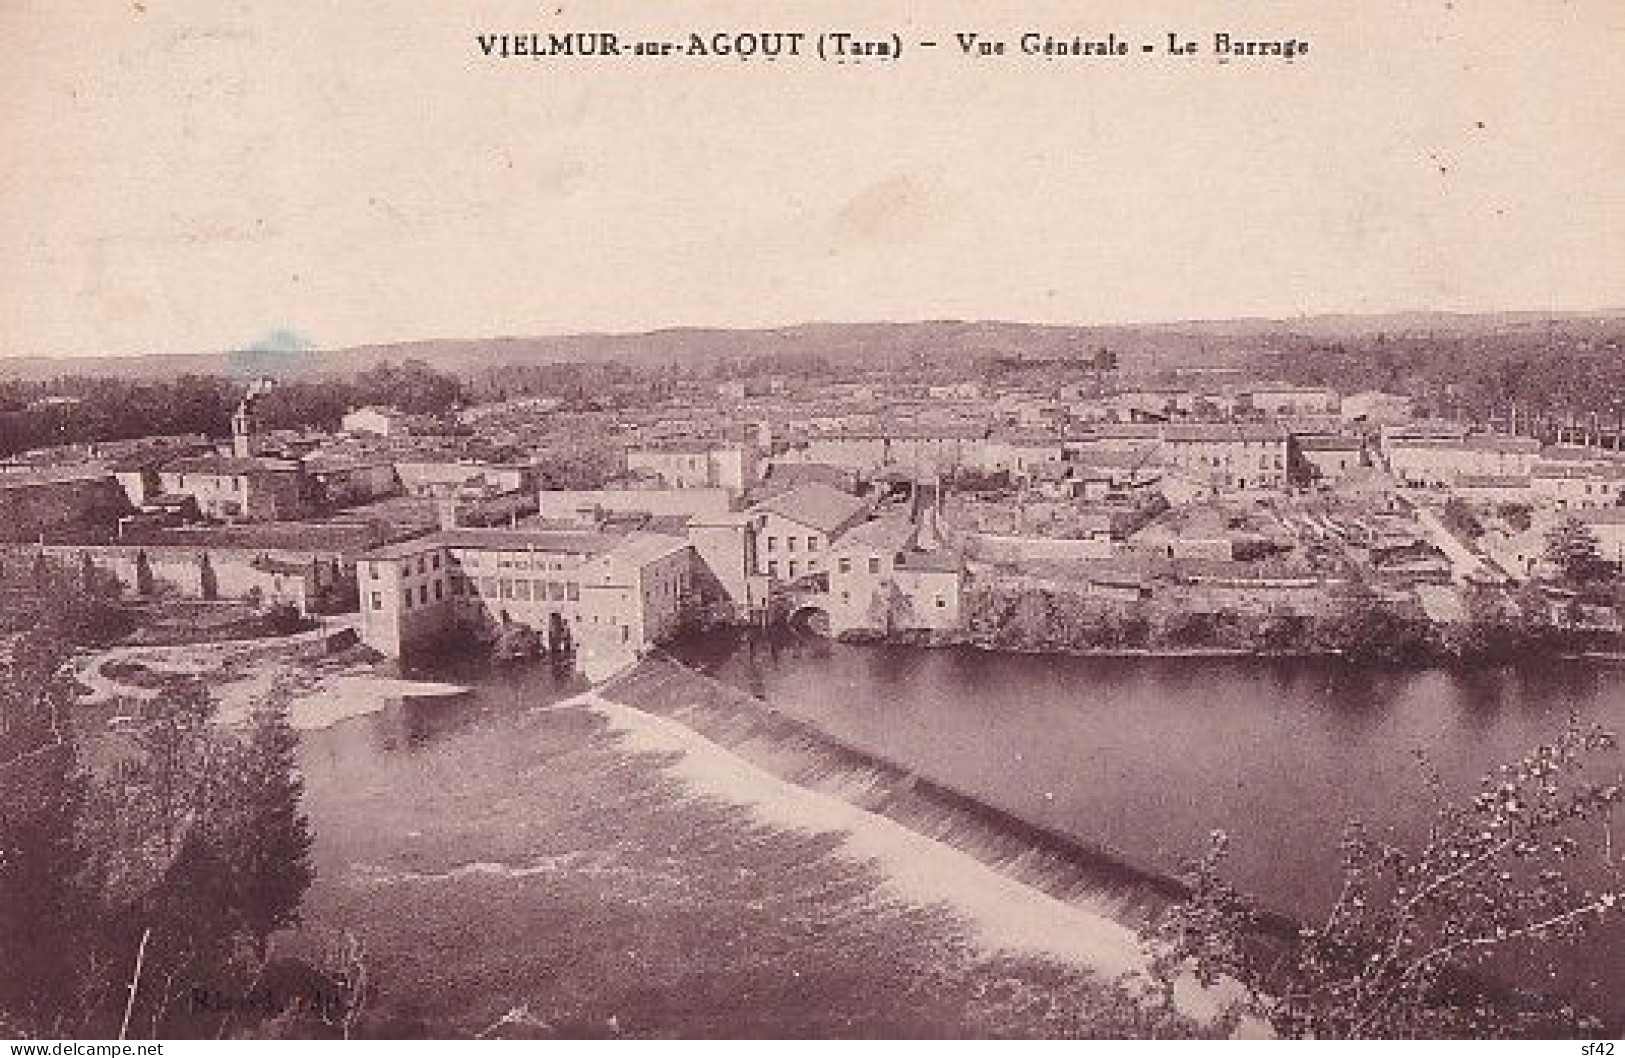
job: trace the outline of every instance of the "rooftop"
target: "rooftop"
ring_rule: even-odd
[[[18,467],[9,466],[0,468],[0,488],[13,488],[81,481],[92,481],[110,478],[110,472],[98,463],[66,466]]]
[[[168,473],[212,474],[219,475],[243,475],[298,472],[301,466],[295,461],[279,459],[213,455],[179,458],[163,464],[161,470]]]
[[[1175,442],[1284,442],[1288,435],[1281,426],[1242,424],[1194,424],[1190,425],[1171,425],[1164,427],[1162,435],[1165,440]]]
[[[1363,440],[1357,437],[1345,436],[1307,436],[1298,438],[1298,445],[1302,451],[1359,451],[1363,446]]]
[[[1531,485],[1529,476],[1503,475],[1461,475],[1456,480],[1457,487],[1468,488],[1501,488],[1508,489],[1527,488]]]
[[[756,505],[756,511],[776,514],[789,520],[831,534],[838,532],[860,517],[867,508],[866,502],[860,498],[818,483],[807,483],[773,496]]]
[[[387,560],[418,555],[437,548],[461,548],[481,550],[528,551],[593,555],[602,555],[627,540],[627,534],[573,531],[555,531],[523,527],[519,528],[463,528],[442,530],[375,548],[361,557],[368,559]]]
[[[904,516],[889,516],[871,520],[856,526],[847,532],[835,546],[837,550],[852,549],[867,549],[886,552],[899,552],[910,545],[918,528]]]

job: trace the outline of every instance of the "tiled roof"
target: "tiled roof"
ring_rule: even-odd
[[[869,549],[879,551],[897,552],[909,546],[916,532],[916,526],[905,518],[893,516],[875,519],[861,524],[848,531],[835,546],[836,550],[855,549]]]
[[[1288,433],[1279,426],[1238,424],[1233,425],[1219,424],[1194,424],[1190,425],[1171,425],[1163,428],[1163,439],[1172,442],[1247,442],[1254,441],[1285,442]]]
[[[1460,475],[1455,482],[1457,487],[1474,488],[1528,488],[1530,484],[1530,478],[1525,476],[1477,475]]]
[[[1302,451],[1359,451],[1363,446],[1363,442],[1360,438],[1343,436],[1307,436],[1298,438],[1298,445]]]
[[[288,460],[214,455],[182,458],[165,463],[161,468],[162,472],[199,474],[240,475],[299,472],[299,463]]]
[[[789,520],[828,533],[838,532],[863,514],[868,505],[862,499],[818,483],[809,483],[768,498],[757,505],[756,510],[776,514]]]

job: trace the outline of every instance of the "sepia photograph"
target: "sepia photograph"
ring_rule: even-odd
[[[1625,18],[1619,0],[1026,0],[532,3],[525,0],[0,0],[0,1036],[9,1056],[178,1056],[272,1041],[303,1047],[610,1041],[1090,1041],[1198,1048],[1242,1041],[1521,1041],[1545,1054],[1612,1055],[1625,1018]]]

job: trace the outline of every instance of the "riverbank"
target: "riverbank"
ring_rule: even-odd
[[[960,648],[1001,655],[1090,659],[1154,660],[1254,658],[1277,661],[1331,660],[1367,667],[1371,661],[1337,648],[1305,649],[1222,647],[1064,648],[1003,645],[967,637],[937,636],[927,640],[907,634],[860,633],[835,636],[836,641],[851,644],[949,649]],[[1533,659],[1625,665],[1625,651],[1582,650],[1547,653],[1532,652],[1504,657],[1466,657],[1445,653],[1408,659],[1402,664],[1390,663],[1390,667],[1409,668],[1436,666],[1463,668],[1506,666]]]

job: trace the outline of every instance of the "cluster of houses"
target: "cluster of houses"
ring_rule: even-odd
[[[1111,563],[1157,559],[1209,564],[1215,570],[1294,546],[1353,540],[1394,567],[1449,578],[1452,560],[1426,541],[1436,526],[1413,522],[1405,532],[1393,498],[1426,504],[1452,497],[1487,507],[1525,505],[1537,513],[1578,512],[1599,524],[1607,546],[1625,560],[1625,459],[1594,448],[1568,448],[1415,419],[1405,397],[1281,385],[1116,388],[1113,392],[989,393],[981,382],[945,382],[904,400],[867,385],[798,395],[788,386],[754,382],[722,382],[716,407],[641,408],[592,420],[620,454],[614,473],[586,488],[556,488],[526,459],[479,457],[479,430],[524,431],[532,420],[573,431],[552,403],[464,416],[474,439],[425,438],[435,425],[379,407],[349,413],[338,436],[276,437],[262,427],[254,388],[235,414],[229,446],[187,437],[104,447],[97,460],[0,469],[0,530],[14,547],[31,541],[101,563],[143,594],[167,588],[207,598],[257,593],[309,609],[357,607],[363,640],[389,656],[409,657],[462,630],[526,627],[549,643],[643,650],[696,623],[808,618],[833,632],[948,632],[960,626],[967,578],[982,564]],[[1235,516],[1236,504],[1376,487],[1389,504],[1363,528],[1283,515],[1263,529]],[[1533,539],[1506,534],[1489,556],[1517,576],[1534,570]],[[47,544],[54,529],[74,524],[112,526],[112,537]],[[411,505],[431,517],[404,522],[399,510]]]

